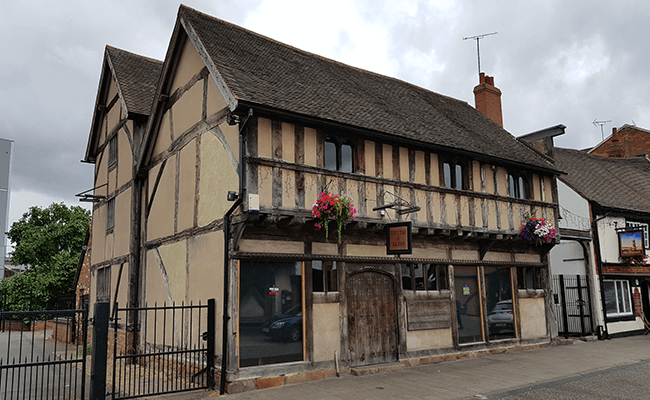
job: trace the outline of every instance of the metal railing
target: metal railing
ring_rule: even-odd
[[[214,374],[215,325],[214,318],[208,318],[215,313],[215,300],[210,298],[207,304],[191,305],[167,305],[137,308],[120,308],[115,304],[111,327],[113,331],[113,351],[112,378],[106,381],[113,383],[110,392],[113,399],[124,399],[202,389],[215,389]]]
[[[24,311],[20,312],[6,311],[0,312],[0,397],[7,400],[12,399],[75,399],[86,398],[86,369],[88,314],[87,310],[53,310],[51,311]]]
[[[553,285],[555,309],[557,317],[558,334],[566,337],[574,335],[585,335],[593,333],[592,311],[589,280],[586,276],[576,275],[553,275]]]

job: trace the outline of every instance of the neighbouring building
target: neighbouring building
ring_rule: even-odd
[[[515,139],[497,123],[464,102],[394,79],[335,62],[278,42],[181,5],[164,63],[107,47],[85,161],[95,163],[90,302],[115,301],[128,305],[188,303],[215,297],[219,303],[217,335],[218,360],[226,362],[228,391],[252,390],[260,378],[276,377],[274,384],[292,381],[287,377],[314,371],[329,377],[337,364],[345,371],[366,365],[461,356],[470,352],[549,343],[553,323],[547,254],[555,242],[539,247],[521,239],[518,228],[526,215],[542,216],[557,225],[558,211],[556,177],[560,172],[548,160]],[[328,240],[315,223],[311,210],[322,192],[350,196],[359,214],[344,230],[339,244],[333,222]],[[404,255],[388,255],[386,227],[396,223],[413,234]],[[483,75],[479,84],[490,90],[486,102],[499,101],[492,79]],[[146,342],[154,339],[144,332],[139,340]]]
[[[650,151],[650,131],[631,125],[626,124],[619,128],[613,127],[612,134],[596,146],[589,150],[589,154],[618,158],[627,158],[643,156],[647,156]]]
[[[650,313],[650,269],[644,260],[650,253],[648,234],[650,218],[650,160],[646,157],[623,158],[598,156],[583,151],[553,147],[552,138],[565,132],[561,126],[520,137],[554,161],[554,166],[567,173],[558,177],[558,192],[561,218],[560,223],[561,243],[551,251],[551,269],[553,274],[562,274],[566,276],[583,276],[582,282],[588,281],[591,290],[584,290],[580,299],[575,294],[568,302],[568,323],[573,326],[573,333],[580,333],[580,324],[594,332],[599,324],[605,336],[616,336],[644,332],[644,323],[642,317]],[[567,327],[560,312],[555,315],[561,330]],[[563,295],[557,288],[554,294]]]

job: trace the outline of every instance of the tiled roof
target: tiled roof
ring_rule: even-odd
[[[630,158],[610,158],[588,154],[582,151],[569,149],[554,148],[555,167],[567,173],[559,178],[588,200],[593,201],[604,207],[650,213],[650,161],[644,157]]]
[[[179,16],[194,32],[237,101],[269,107],[312,118],[341,124],[429,144],[487,155],[493,158],[531,165],[548,170],[555,169],[537,154],[516,140],[513,136],[465,102],[441,95],[402,81],[349,66],[281,43],[181,5]]]
[[[163,62],[142,56],[109,46],[106,46],[107,59],[110,59],[116,79],[124,99],[128,112],[144,115],[149,115],[159,77],[162,69]]]

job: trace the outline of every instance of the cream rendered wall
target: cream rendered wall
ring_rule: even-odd
[[[337,350],[340,356],[340,335],[339,312],[339,303],[325,303],[323,304],[313,304],[313,311],[314,352],[313,354],[315,362],[322,361],[334,360],[334,352]]]
[[[168,150],[172,143],[171,134],[170,115],[172,114],[170,110],[168,110],[163,113],[156,137],[152,154],[154,156],[161,154],[167,150]]]
[[[170,94],[186,85],[191,80],[193,76],[200,72],[205,66],[203,61],[194,47],[190,40],[186,39],[174,74],[171,87]]]
[[[161,246],[158,249],[160,256],[166,274],[163,278],[168,280],[167,288],[171,296],[170,300],[179,303],[185,301],[186,293],[186,281],[187,277],[186,270],[187,250],[186,252],[187,241],[183,241]]]
[[[211,132],[207,132],[201,135],[200,158],[199,200],[198,207],[198,222],[199,226],[203,226],[217,219],[223,218],[224,213],[227,211],[231,204],[227,199],[227,191],[238,191],[239,184],[238,177],[238,173],[233,166],[230,157],[221,142]]]
[[[128,278],[129,270],[128,263],[124,263],[123,266],[119,264],[111,266],[111,270],[110,274],[111,280],[111,296],[110,300],[111,304],[115,301],[117,301],[120,307],[126,306],[128,294]],[[92,303],[97,297],[91,299]],[[119,289],[118,286],[118,280],[119,282]],[[120,272],[121,274],[121,280],[120,277]]]
[[[258,118],[258,139],[258,156],[265,158],[272,158],[272,141],[271,120],[264,118]],[[315,154],[315,146],[313,150]]]
[[[173,125],[171,139],[175,140],[188,130],[195,124],[201,120],[202,116],[203,90],[203,81],[197,81],[190,89],[183,94],[179,100],[175,102],[171,109]]]
[[[597,229],[598,231],[602,262],[617,263],[619,262],[619,247],[618,236],[615,230],[616,227],[623,228],[625,227],[625,218],[621,217],[605,217],[597,221]],[[596,216],[596,218],[600,218],[600,216]]]
[[[400,181],[410,182],[409,159],[409,152],[407,148],[401,147],[399,149],[399,161]]]
[[[106,260],[104,252],[106,233],[106,205],[104,204],[93,211],[92,240],[93,251],[91,251],[91,265],[94,265]]]
[[[544,303],[544,298],[520,298],[518,303],[520,308],[519,311],[521,327],[521,338],[526,339],[546,336],[546,319]]]
[[[117,170],[118,175],[117,178],[117,188],[121,187],[126,184],[132,179],[133,157],[130,142],[126,132],[124,128],[121,128],[117,134],[118,153]],[[133,123],[129,122],[132,128]],[[130,130],[133,132],[133,129]]]
[[[175,161],[176,155],[169,157],[165,166],[156,192],[153,198],[150,197],[151,209],[149,217],[147,221],[147,236],[146,240],[151,240],[172,235],[174,231],[175,188]],[[156,175],[152,174],[153,170],[151,170],[148,178],[149,182],[156,182]]]
[[[95,174],[95,187],[98,187],[98,188],[94,190],[94,194],[98,196],[107,196],[108,192],[108,186],[101,186],[108,183],[108,152],[109,151],[105,150],[103,156],[99,157],[96,163]]]
[[[311,128],[305,127],[304,132],[304,161],[306,165],[317,166],[316,150],[317,146],[317,134],[315,129]]]
[[[207,107],[206,106],[208,117],[215,114],[220,111],[228,107],[226,102],[214,81],[211,76],[208,80],[208,84]]]
[[[443,348],[453,347],[453,341],[451,329],[434,329],[432,330],[427,330],[407,331],[406,337],[407,351],[415,351],[419,350]]]
[[[131,211],[131,187],[117,196],[115,202],[115,215],[114,238],[114,256],[116,257],[128,254],[130,245]]]
[[[196,140],[193,140],[180,150],[179,175],[178,173],[179,181],[178,185],[179,189],[178,197],[179,196],[177,227],[177,232],[181,232],[194,226],[195,195],[196,181]]]
[[[383,172],[382,176],[387,179],[394,179],[397,178],[393,176],[393,154],[392,156],[393,148],[391,145],[383,144],[382,147],[382,152]]]
[[[415,183],[422,184],[426,184],[425,163],[425,155],[423,151],[417,150],[415,152]]]

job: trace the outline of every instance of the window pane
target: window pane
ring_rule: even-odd
[[[428,264],[427,275],[427,289],[430,290],[438,290],[438,285],[437,266],[434,264]]]
[[[321,260],[313,260],[312,263],[312,288],[313,292],[324,292],[323,277],[323,264]]]
[[[301,263],[263,262],[242,262],[240,272],[241,286],[239,306],[240,366],[262,365],[303,360],[303,349],[302,288]]]
[[[336,156],[336,145],[334,142],[327,140],[329,141],[325,141],[325,149],[324,147],[325,154],[324,160],[326,164],[324,165],[326,169],[335,170],[337,169]]]
[[[607,314],[614,314],[618,313],[618,308],[616,304],[616,289],[614,281],[604,281],[603,284],[604,286],[606,309]]]
[[[514,311],[512,297],[511,274],[510,268],[484,267],[484,273],[486,284],[486,296],[488,315],[487,319],[489,331],[489,339],[495,340],[515,337],[515,330]]]
[[[525,199],[525,190],[523,177],[520,176],[518,179],[518,197],[521,199]]]
[[[341,147],[341,172],[353,172],[353,155],[352,146],[344,143]]]
[[[516,197],[516,184],[513,176],[509,174],[508,176],[509,186],[508,190],[510,198],[511,197]]]
[[[338,291],[338,271],[336,267],[336,261],[331,261],[326,263],[326,288],[327,292],[333,292]]]
[[[444,183],[445,187],[450,188],[452,188],[452,184],[451,167],[449,163],[444,163],[443,165],[444,179]]]
[[[414,268],[415,284],[416,290],[425,290],[424,281],[424,265],[422,264],[414,264]]]
[[[622,300],[621,304],[624,306],[620,308],[623,312],[630,313],[632,312],[632,308],[630,302],[630,297],[629,282],[627,281],[621,281],[622,291]]]
[[[623,298],[622,282],[617,280],[616,284],[617,300],[618,308],[618,312],[625,312],[625,306]]]
[[[455,184],[454,188],[460,190],[464,189],[463,188],[463,179],[462,166],[456,163],[455,168],[455,177],[454,175],[455,180]]]
[[[403,290],[413,290],[412,286],[412,282],[411,269],[410,265],[404,264],[403,264],[401,268],[402,272],[401,274],[402,276],[402,286]]]

